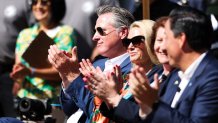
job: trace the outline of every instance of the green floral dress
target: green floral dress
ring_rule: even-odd
[[[21,88],[18,93],[18,96],[22,98],[22,97],[26,97],[34,99],[57,98],[56,97],[59,95],[60,91],[60,83],[62,82],[57,82],[45,80],[41,78],[29,76],[26,76],[25,80],[22,83]],[[16,46],[16,55],[20,60],[21,58],[21,62],[28,67],[29,65],[22,57],[22,55],[28,47],[31,42],[35,39],[39,32],[39,28],[38,24],[35,24],[33,27],[25,29],[22,31],[19,34]],[[72,28],[72,27],[64,25],[60,25],[59,27],[60,27],[57,33],[54,37],[50,37],[54,40],[55,43],[61,50],[70,51],[75,44],[75,32]]]

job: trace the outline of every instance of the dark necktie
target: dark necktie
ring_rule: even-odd
[[[160,83],[159,96],[161,97],[165,91],[166,90],[167,82],[164,81],[167,79],[167,76],[163,74],[162,75],[160,79]]]
[[[163,74],[162,75],[160,79],[160,83],[166,80],[167,78],[167,76]]]
[[[176,74],[171,75],[172,74],[171,72],[170,77],[169,75],[166,80],[161,83],[160,88],[160,92],[159,94],[161,95],[159,95],[161,99],[161,100],[170,105],[173,99],[176,92],[180,90],[179,89],[178,86],[180,82],[180,78],[178,76],[177,71]]]

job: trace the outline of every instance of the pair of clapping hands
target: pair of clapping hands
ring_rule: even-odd
[[[84,77],[83,79],[86,83],[86,88],[90,90],[93,94],[101,99],[110,105],[114,107],[118,105],[119,102],[122,97],[119,93],[123,86],[123,82],[121,72],[121,70],[119,66],[114,66],[112,71],[104,73],[99,67],[95,68],[92,64],[89,59],[83,59],[79,64],[77,56],[77,50],[75,46],[72,50],[72,54],[66,52],[58,49],[56,45],[51,45],[53,46],[50,46],[48,58],[50,62],[58,71],[62,79],[64,88],[65,87],[66,89],[72,81],[82,73]],[[130,86],[130,90],[134,97],[136,101],[139,105],[142,111],[142,113],[146,106],[147,107],[152,107],[153,104],[157,101],[158,97],[158,93],[159,85],[158,77],[156,74],[154,77],[154,83],[152,87],[145,74],[145,70],[141,67],[135,66],[137,67],[132,68],[129,79]]]
[[[90,60],[86,59],[88,60],[83,60],[80,63],[81,68],[79,69],[80,71],[84,76],[83,80],[87,83],[86,88],[88,88],[92,93],[100,98],[108,104],[112,106],[112,107],[116,107],[119,103],[119,102],[122,97],[119,93],[123,87],[123,84],[124,80],[122,80],[122,76],[120,67],[116,65],[115,67],[114,65],[112,72],[107,72],[106,74],[98,67],[95,68],[91,63]],[[145,70],[141,67],[137,66],[135,66],[131,71],[129,79],[130,90],[132,94],[133,94],[136,101],[140,106],[143,113],[145,109],[145,111],[148,110],[144,108],[150,107],[151,108],[154,103],[158,100],[158,95],[159,83],[158,76],[156,73],[154,76],[154,82],[152,86],[151,87],[150,83],[145,74]]]

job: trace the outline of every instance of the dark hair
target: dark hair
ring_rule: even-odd
[[[134,16],[127,10],[123,8],[113,6],[105,5],[100,7],[97,10],[97,14],[98,16],[104,14],[108,13],[112,13],[114,16],[113,21],[114,19],[114,27],[118,28],[123,26],[127,27],[131,27],[130,26],[134,21]]]
[[[58,23],[64,18],[66,10],[66,5],[65,0],[50,0],[51,4],[51,16],[52,14],[51,21],[57,23]],[[28,3],[31,7],[32,9],[32,0],[28,0]]]
[[[202,12],[196,9],[189,7],[179,7],[179,8],[172,10],[172,11],[169,16],[170,27],[174,34],[174,37],[176,37],[183,33],[186,35],[187,42],[191,49],[192,49],[197,52],[201,52],[205,50],[209,50],[211,46],[212,42],[212,38],[211,40],[213,30],[211,22],[208,16]]]
[[[150,47],[152,52],[154,53],[152,54],[155,54],[154,50],[154,46],[157,34],[158,28],[163,27],[164,29],[166,21],[170,18],[168,16],[164,16],[159,18],[154,22],[156,22],[153,27],[152,29],[151,42],[149,47]]]
[[[65,0],[51,0],[51,6],[52,20],[54,20],[54,22],[58,23],[64,18],[66,11],[66,5]]]

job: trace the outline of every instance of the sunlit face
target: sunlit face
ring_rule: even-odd
[[[51,16],[51,0],[33,0],[32,9],[33,14],[37,21],[42,22],[48,22],[50,20]]]
[[[165,25],[166,39],[165,48],[166,52],[167,50],[169,62],[171,66],[175,66],[176,67],[179,61],[181,54],[180,55],[181,51],[181,50],[179,46],[179,43],[178,43],[180,39],[175,37],[174,36],[174,35],[171,29],[170,28],[170,24],[169,20],[168,20]]]
[[[139,63],[146,61],[148,60],[146,59],[150,59],[148,55],[147,51],[145,47],[145,44],[146,38],[145,41],[140,43],[136,45],[132,45],[134,44],[132,43],[131,42],[127,48],[127,52],[129,53],[131,62],[136,64]],[[137,36],[144,36],[142,30],[138,27],[134,27],[130,29],[129,33],[127,38],[130,39],[131,39]]]
[[[96,31],[93,37],[93,41],[97,42],[96,43],[96,47],[99,54],[103,56],[111,58],[117,56],[117,54],[120,50],[124,49],[121,38],[118,33],[119,30],[112,25],[113,22],[112,17],[113,15],[111,13],[107,13],[99,16],[96,22],[95,29]],[[100,27],[103,31],[102,33],[98,31]]]
[[[161,64],[168,64],[169,62],[168,58],[167,53],[164,47],[164,43],[166,43],[165,40],[166,38],[165,31],[164,27],[160,27],[157,29],[156,36],[154,44],[154,51],[158,59]]]

